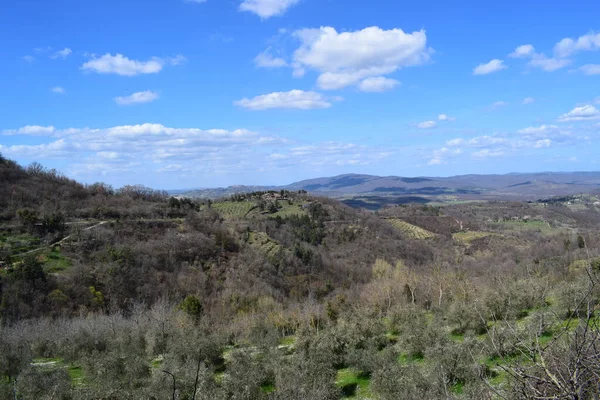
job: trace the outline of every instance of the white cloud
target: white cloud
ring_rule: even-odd
[[[388,78],[382,77],[371,77],[363,80],[358,86],[359,89],[364,92],[382,92],[390,90],[394,88],[400,84],[400,82],[396,80]]]
[[[330,101],[321,94],[313,91],[306,92],[301,90],[293,90],[288,92],[276,92],[255,97],[251,99],[245,98],[235,102],[236,105],[254,110],[281,109],[299,109],[303,110],[328,108],[332,105]]]
[[[264,19],[284,14],[288,9],[299,2],[301,0],[243,0],[239,7],[241,11],[248,11],[253,13]]]
[[[480,64],[473,69],[473,75],[485,75],[500,71],[504,69],[509,68],[504,64],[503,60],[498,59],[494,59],[486,63]]]
[[[338,33],[334,27],[322,27],[318,29],[304,29],[296,31],[293,35],[301,41],[301,45],[294,53],[294,68],[299,73],[305,69],[313,69],[320,73],[317,83],[320,88],[328,90],[340,89],[348,86],[355,85],[368,78],[387,75],[407,66],[421,65],[429,60],[432,50],[427,48],[427,40],[425,31],[421,30],[409,34],[399,29],[384,30],[375,26],[358,31]]]
[[[56,52],[49,56],[53,59],[59,58],[59,57],[64,59],[68,57],[72,52],[73,51],[69,48],[63,48],[65,49]]]
[[[121,154],[117,152],[113,151],[100,151],[102,152],[97,152],[95,155],[100,158],[109,159],[114,160],[120,158]]]
[[[170,128],[161,124],[148,124],[118,126],[107,128],[87,128],[51,129],[43,144],[0,146],[0,152],[7,157],[15,158],[22,162],[29,160],[43,161],[52,158],[58,158],[69,163],[65,168],[69,175],[96,181],[101,173],[125,183],[135,181],[150,185],[155,177],[148,176],[148,171],[190,173],[194,180],[203,173],[212,184],[223,184],[218,177],[228,174],[247,174],[251,171],[295,170],[308,168],[312,171],[327,171],[332,167],[349,166],[362,166],[377,163],[393,154],[393,149],[388,146],[384,148],[341,142],[299,142],[289,139],[263,135],[243,129],[234,130],[186,128]],[[30,130],[23,128],[14,131]]]
[[[514,58],[523,58],[531,56],[534,54],[535,50],[534,46],[530,44],[525,44],[527,45],[522,45],[517,47],[510,55],[509,53],[509,57]]]
[[[447,159],[456,157],[462,154],[462,149],[452,149],[445,147],[438,150],[434,150],[432,155],[428,162],[428,165],[441,165],[447,163]]]
[[[256,66],[266,68],[279,68],[288,66],[288,64],[283,58],[277,57],[272,56],[269,52],[270,49],[268,49],[263,52],[257,55],[254,60]]]
[[[66,92],[64,88],[59,86],[55,86],[55,87],[50,88],[51,92],[59,94],[65,94]]]
[[[581,66],[579,69],[586,75],[600,75],[600,64],[588,64]]]
[[[434,121],[425,121],[418,124],[417,123],[417,128],[422,129],[431,129],[437,127],[437,123]]]
[[[531,97],[527,97],[523,99],[522,104],[527,105],[527,104],[531,104],[535,102],[535,99]]]
[[[472,156],[476,158],[480,158],[499,157],[505,155],[504,151],[500,150],[483,149],[472,153]]]
[[[558,129],[558,126],[554,125],[542,125],[538,127],[530,127],[519,130],[517,133],[530,135],[535,134],[545,133]]]
[[[571,64],[572,60],[560,58],[549,58],[543,54],[535,54],[529,62],[528,65],[532,67],[541,69],[547,72],[551,72],[565,67]]]
[[[576,39],[568,38],[564,38],[555,45],[554,50],[555,55],[562,58],[570,56],[580,51],[592,51],[600,49],[600,33],[598,34],[592,32]]]
[[[1,133],[4,135],[20,135],[41,136],[48,136],[53,134],[56,130],[54,126],[27,125],[16,130],[6,130]]]
[[[190,3],[196,3],[198,4],[203,3],[204,3],[208,0],[184,0],[185,2]]]
[[[130,105],[151,102],[157,100],[159,97],[158,93],[148,90],[146,91],[133,93],[132,95],[128,96],[119,96],[114,99],[117,104],[122,105]]]
[[[456,119],[453,117],[449,117],[449,116],[445,114],[441,114],[438,116],[438,120],[443,121],[453,121]]]
[[[83,64],[82,69],[102,74],[115,74],[123,76],[134,76],[140,74],[151,74],[161,72],[164,63],[162,59],[154,58],[147,61],[142,61],[132,60],[120,54],[113,56],[108,53],[99,58],[95,58]]]
[[[510,103],[508,103],[504,101],[497,101],[493,103],[491,107],[494,108],[498,108],[503,107],[508,105]]]
[[[161,168],[156,172],[183,172],[188,170],[181,165],[179,164],[171,164]]]
[[[33,63],[35,61],[35,57],[34,57],[30,55],[27,55],[23,57],[23,60],[29,63]]]
[[[584,105],[586,106],[577,107],[565,114],[562,115],[557,119],[561,122],[580,121],[593,120],[600,119],[600,111],[591,105]]]

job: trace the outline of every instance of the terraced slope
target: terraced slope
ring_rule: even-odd
[[[386,220],[393,226],[407,236],[412,239],[423,240],[430,239],[436,236],[435,234],[429,231],[419,227],[406,222],[400,219],[396,218],[390,218]]]

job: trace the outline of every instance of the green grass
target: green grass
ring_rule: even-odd
[[[64,271],[70,268],[72,265],[71,261],[62,254],[59,248],[54,248],[48,253],[43,256],[44,264],[44,270],[48,273],[56,273]]]
[[[75,385],[82,385],[84,382],[85,376],[82,368],[78,366],[72,365],[71,364],[68,368],[68,372],[70,377],[72,381]]]
[[[337,374],[336,385],[342,390],[343,396],[342,398],[371,398],[372,396],[370,389],[370,378],[362,374],[358,370],[348,368],[338,370]]]
[[[83,370],[80,366],[75,365],[71,364],[66,364],[62,358],[39,358],[32,360],[32,366],[37,368],[54,369],[66,368],[69,375],[71,379],[73,384],[78,385],[82,385],[85,378]]]
[[[458,394],[458,395],[463,394],[464,390],[464,383],[460,382],[459,382],[455,384],[450,388],[451,393]]]
[[[295,344],[297,339],[295,336],[286,336],[280,340],[280,345],[287,346],[291,346]]]
[[[265,393],[267,394],[275,392],[276,389],[274,385],[272,384],[265,384],[261,386],[261,390]]]
[[[411,354],[403,353],[405,354],[401,354],[398,358],[398,363],[406,365],[416,363],[420,363],[424,361],[424,359],[423,355],[409,355]]]
[[[4,251],[8,253],[12,256],[17,256],[20,254],[36,249],[40,243],[40,239],[27,234],[2,234],[0,237],[0,251]]]
[[[410,238],[413,239],[423,240],[428,239],[435,237],[435,234],[431,232],[417,226],[408,223],[400,219],[396,218],[390,218],[386,220],[395,228]]]
[[[212,203],[212,208],[213,208],[223,215],[227,217],[243,217],[255,207],[256,203],[252,201],[243,201],[239,202],[225,201],[220,202]]]
[[[453,236],[454,240],[461,243],[468,244],[475,240],[493,235],[495,234],[490,232],[472,231],[468,231],[466,232],[460,232],[453,234]]]
[[[274,217],[279,216],[283,218],[291,216],[296,215],[300,216],[306,214],[306,212],[302,207],[302,203],[293,202],[291,205],[288,201],[281,201],[278,203],[281,207],[279,211],[273,214],[269,214],[269,216]]]

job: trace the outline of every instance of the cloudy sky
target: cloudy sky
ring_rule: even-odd
[[[166,189],[244,184],[282,184],[305,178],[351,173],[412,176],[445,176],[458,174],[588,170],[600,169],[600,2],[583,0],[577,3],[520,1],[486,2],[477,1],[301,0],[109,0],[91,2],[78,0],[2,0],[0,10],[0,154],[24,164],[38,161],[83,182],[104,181],[117,186],[137,183]]]

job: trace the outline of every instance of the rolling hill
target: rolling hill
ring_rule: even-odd
[[[534,200],[556,196],[565,196],[581,193],[591,193],[600,191],[600,172],[543,172],[539,173],[515,173],[500,175],[466,175],[447,177],[418,177],[380,176],[352,174],[304,180],[284,186],[233,186],[226,188],[205,189],[189,191],[181,194],[186,197],[209,198],[217,198],[260,190],[304,190],[314,194],[340,199],[350,205],[369,208],[378,208],[383,205],[388,204],[453,202],[479,200],[518,200],[523,201]]]

